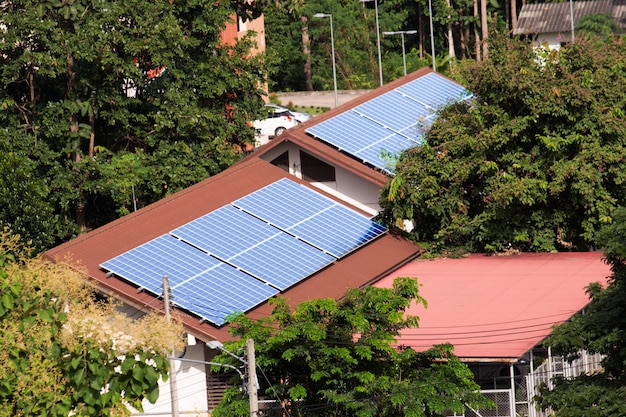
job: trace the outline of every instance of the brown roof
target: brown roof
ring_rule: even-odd
[[[563,2],[561,3],[542,3],[524,4],[521,9],[518,20],[518,27],[513,31],[514,35],[525,34],[556,33],[561,32],[566,33],[571,31],[571,21],[570,2]],[[626,29],[626,0],[597,0],[595,1],[577,1],[571,3],[573,10],[575,25],[581,17],[600,13],[612,15],[620,28]]]
[[[360,160],[346,153],[340,151],[322,142],[315,139],[310,135],[306,133],[306,129],[323,122],[395,89],[403,85],[433,72],[429,67],[424,67],[418,70],[375,89],[328,111],[316,116],[297,126],[286,130],[284,134],[274,139],[267,144],[257,149],[252,157],[257,157],[268,152],[286,142],[291,142],[313,154],[324,159],[333,165],[341,167],[381,187],[385,184],[389,177],[388,174],[366,165]]]
[[[101,263],[162,235],[182,225],[282,178],[287,178],[310,186],[269,163],[255,157],[251,157],[215,176],[61,245],[44,253],[45,258],[74,265],[80,265],[98,288],[141,310],[152,308],[163,309],[162,303],[147,293],[137,291],[135,287],[114,277],[107,277],[106,271],[98,267]],[[293,304],[314,298],[339,297],[344,295],[346,289],[362,286],[384,275],[418,255],[420,249],[410,242],[392,235],[386,234],[323,269],[283,293]],[[181,316],[188,331],[195,336],[205,340],[215,339],[224,340],[228,338],[227,327],[218,328],[180,311]],[[266,302],[248,312],[249,317],[261,317],[270,314],[271,310]]]

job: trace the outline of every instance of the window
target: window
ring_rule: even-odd
[[[300,151],[301,171],[304,180],[315,182],[330,182],[336,180],[334,167],[304,152]]]
[[[271,165],[272,164],[284,170],[285,171],[289,172],[289,161],[288,152],[286,151],[271,161]]]

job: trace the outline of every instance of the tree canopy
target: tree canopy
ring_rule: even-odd
[[[621,37],[578,42],[558,50],[546,51],[525,41],[494,35],[490,39],[489,59],[480,63],[468,63],[459,70],[458,78],[475,97],[443,109],[425,137],[423,144],[404,153],[397,164],[395,175],[385,186],[381,195],[382,219],[392,225],[409,218],[415,225],[411,235],[415,240],[428,243],[437,250],[461,248],[473,252],[516,250],[530,251],[583,250],[598,247],[597,232],[603,224],[611,224],[614,209],[626,196],[626,168],[625,163],[626,125],[623,118],[626,105],[626,42]]]
[[[129,415],[128,404],[141,411],[144,398],[155,403],[159,393],[159,378],[167,379],[168,366],[167,353],[182,340],[182,325],[168,323],[162,316],[148,315],[139,320],[132,320],[115,311],[115,306],[95,296],[80,272],[63,265],[50,263],[38,258],[30,259],[26,249],[15,236],[5,232],[0,233],[0,379],[0,416],[94,416]]]
[[[417,326],[419,318],[405,315],[406,308],[413,302],[426,304],[418,294],[418,285],[415,279],[398,278],[391,289],[368,287],[361,290],[351,289],[342,300],[324,299],[312,300],[298,305],[293,312],[285,299],[274,299],[274,310],[270,317],[254,320],[241,316],[233,322],[233,334],[240,337],[242,341],[232,342],[225,347],[235,353],[248,338],[256,341],[256,362],[259,368],[261,391],[269,400],[276,400],[273,407],[263,410],[263,414],[281,416],[286,412],[293,416],[439,416],[445,409],[461,413],[467,404],[477,408],[490,404],[480,393],[472,373],[454,354],[452,345],[439,345],[421,353],[396,344],[399,333],[404,328]],[[235,387],[226,393],[223,401],[213,413],[217,417],[245,415],[248,411],[248,398]],[[227,362],[233,360],[228,354],[217,359]]]
[[[221,171],[239,159],[254,140],[254,130],[250,123],[262,112],[261,87],[264,77],[262,55],[253,56],[251,36],[227,46],[221,39],[225,25],[238,11],[244,15],[256,13],[243,2],[169,1],[156,2],[141,0],[124,2],[79,0],[70,2],[25,0],[3,2],[0,53],[0,153],[8,155],[0,160],[0,177],[10,179],[0,185],[7,193],[0,197],[0,226],[10,226],[42,250],[66,239],[82,229],[98,226]],[[22,201],[13,197],[23,193],[29,198],[28,209],[19,214]],[[32,231],[22,227],[25,223],[34,224]],[[36,214],[42,203],[49,208]]]
[[[543,387],[537,403],[544,408],[550,408],[563,417],[607,417],[626,414],[626,325],[626,209],[620,208],[613,214],[613,222],[602,230],[598,238],[602,245],[607,262],[611,265],[612,274],[609,286],[605,289],[595,282],[587,288],[591,301],[582,314],[576,315],[569,321],[556,328],[545,343],[564,355],[569,360],[576,358],[579,351],[583,349],[591,353],[599,353],[603,355],[602,364],[603,372],[592,375],[581,375],[573,379],[560,379],[556,381],[553,389]]]

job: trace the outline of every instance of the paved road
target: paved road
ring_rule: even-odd
[[[316,91],[314,92],[286,92],[276,93],[282,105],[288,106],[290,105],[310,107],[327,107],[331,108],[335,107],[334,91]],[[361,95],[370,91],[371,90],[343,90],[338,92],[338,101],[339,105],[343,104]]]

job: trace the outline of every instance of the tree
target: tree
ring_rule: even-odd
[[[537,400],[543,409],[550,407],[561,417],[607,417],[626,414],[626,341],[626,209],[622,207],[616,210],[611,224],[603,228],[598,238],[602,245],[607,262],[611,265],[612,275],[608,286],[605,290],[597,283],[591,283],[587,290],[592,300],[582,313],[575,316],[569,321],[557,327],[545,343],[564,355],[570,361],[576,358],[580,350],[603,354],[602,365],[603,371],[594,375],[581,375],[572,379],[557,379],[553,389],[544,386]]]
[[[444,108],[426,135],[424,145],[409,150],[401,156],[394,176],[384,187],[381,198],[382,218],[387,224],[396,225],[408,218],[415,224],[411,236],[416,240],[429,243],[437,250],[460,248],[474,252],[516,250],[532,251],[583,250],[598,247],[597,233],[601,225],[611,223],[615,206],[626,197],[624,154],[626,126],[623,122],[626,99],[626,42],[622,39],[582,41],[557,51],[540,51],[530,43],[493,34],[490,38],[489,58],[484,63],[471,63],[460,68],[460,79],[475,97]]]
[[[615,21],[615,19],[611,14],[605,13],[597,13],[581,17],[576,24],[576,34],[579,35],[590,38],[597,36],[606,38],[619,31],[619,27]]]
[[[285,411],[294,416],[436,416],[448,409],[462,414],[466,403],[475,407],[488,404],[474,382],[472,372],[454,355],[452,345],[436,346],[424,352],[417,352],[395,344],[401,329],[418,325],[418,318],[404,315],[405,309],[413,302],[426,304],[419,295],[416,279],[400,278],[394,282],[393,289],[367,287],[361,290],[351,289],[342,300],[320,299],[302,303],[292,312],[286,300],[275,298],[272,316],[255,321],[241,316],[233,321],[233,334],[240,337],[242,341],[232,342],[226,348],[235,353],[248,338],[256,341],[256,362],[267,379],[261,383],[268,399],[277,399],[276,406],[263,411],[264,415],[283,415]],[[245,394],[234,388],[225,395],[224,400],[214,412],[215,417],[245,415],[248,403]],[[217,360],[228,361],[233,359],[228,355],[222,355]]]
[[[226,46],[220,38],[226,23],[238,10],[243,18],[259,12],[246,2],[170,1],[153,2],[145,0],[126,2],[77,0],[72,1],[6,1],[2,5],[2,41],[0,45],[0,125],[0,152],[15,152],[55,194],[53,206],[55,214],[74,220],[82,229],[98,226],[133,208],[131,200],[141,207],[214,174],[236,162],[254,142],[254,130],[250,122],[262,113],[261,91],[263,68],[262,56],[251,56],[251,38]],[[111,165],[122,166],[119,174],[111,170]]]
[[[182,326],[168,323],[163,317],[150,315],[133,322],[115,311],[115,306],[96,297],[80,272],[65,266],[27,257],[28,252],[15,236],[5,232],[0,233],[0,340],[0,416],[95,416],[130,415],[127,404],[141,410],[141,400],[157,401],[159,391],[158,378],[167,379],[168,365],[166,354],[182,340]]]

